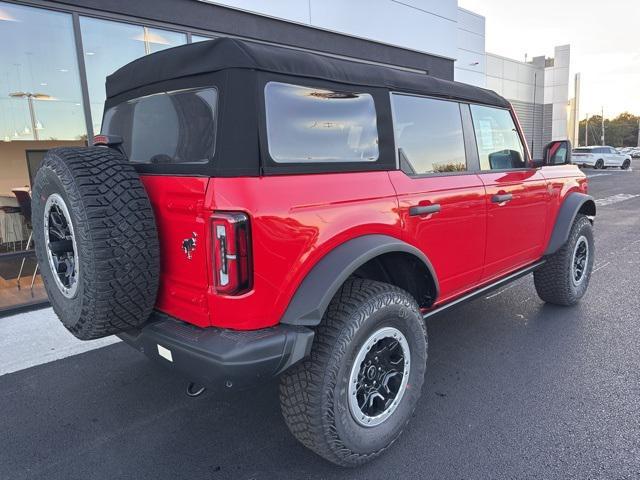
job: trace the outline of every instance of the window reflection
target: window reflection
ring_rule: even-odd
[[[392,97],[393,105],[395,137],[402,170],[409,175],[463,171],[467,169],[462,125],[459,104],[455,102],[405,95],[394,95]]]
[[[191,37],[191,42],[194,43],[204,41],[212,40],[215,37],[209,37],[193,34]]]
[[[332,91],[323,89],[311,88],[269,81],[265,88],[267,127],[269,151],[273,160],[279,163],[350,162],[368,162],[378,160],[378,138],[376,114],[373,98],[368,94]]]
[[[70,15],[0,2],[0,64],[0,139],[6,143],[16,140],[69,140],[80,139],[85,133],[81,94],[72,27],[72,20]]]
[[[525,168],[526,166],[523,147],[512,117],[508,110],[478,105],[471,105],[471,109],[478,148],[481,170],[496,170]]]
[[[30,204],[30,187],[32,179],[46,150],[54,147],[84,145],[86,140],[86,128],[71,15],[52,11],[0,2],[0,107],[0,311],[16,306],[46,301],[46,295],[32,254]]]
[[[86,68],[93,129],[95,133],[100,132],[105,98],[105,80],[107,76],[126,64],[142,56],[186,43],[186,35],[182,33],[92,18],[86,17],[81,17],[80,22]]]

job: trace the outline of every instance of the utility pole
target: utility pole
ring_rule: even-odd
[[[535,153],[534,149],[535,143],[535,136],[536,134],[535,129],[536,123],[535,121],[537,113],[536,106],[537,79],[537,71],[534,75],[534,79],[533,102],[533,117],[532,126],[531,149],[531,155],[535,157]],[[526,55],[525,53],[525,63],[526,61]]]
[[[586,114],[585,125],[585,147],[589,146],[588,145],[588,128],[589,114]]]
[[[605,144],[605,136],[604,117],[604,110],[602,106],[601,113],[601,145],[604,146]]]

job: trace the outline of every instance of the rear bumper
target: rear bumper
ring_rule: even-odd
[[[595,165],[596,161],[594,159],[584,158],[578,158],[574,157],[572,157],[572,163],[579,166],[591,166]]]
[[[190,380],[199,382],[211,387],[246,388],[263,382],[278,375],[308,355],[313,341],[314,332],[309,328],[287,325],[279,325],[266,329],[251,331],[238,331],[216,328],[200,328],[155,311],[148,322],[140,329],[119,333],[121,339],[157,362],[180,373]]]

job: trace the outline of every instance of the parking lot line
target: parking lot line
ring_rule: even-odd
[[[592,274],[608,266],[612,262],[608,261],[598,266],[593,269]]]
[[[595,202],[597,206],[605,206],[617,203],[623,201],[635,198],[640,196],[640,194],[629,194],[621,193],[599,199],[598,198]]]

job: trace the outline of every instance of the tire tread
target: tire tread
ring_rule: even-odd
[[[338,365],[329,361],[333,358],[342,356],[349,344],[345,339],[351,339],[368,314],[382,302],[388,301],[388,297],[400,297],[411,308],[419,311],[416,301],[405,291],[392,285],[365,279],[351,279],[346,282],[330,303],[321,324],[317,327],[313,346],[309,357],[288,371],[281,377],[280,388],[280,399],[282,414],[291,433],[305,446],[333,463],[344,466],[353,466],[362,464],[382,454],[400,436],[402,428],[392,442],[380,449],[366,454],[353,452],[342,443],[335,430],[332,405],[335,382],[327,389],[325,377],[336,378]],[[424,334],[426,339],[426,326],[421,322]]]
[[[83,289],[82,307],[79,318],[67,318],[64,306],[52,302],[54,309],[70,332],[82,339],[95,339],[137,327],[147,320],[155,303],[160,276],[158,235],[153,210],[145,189],[132,165],[117,151],[101,147],[71,147],[51,149],[45,157],[34,186],[34,198],[38,193],[43,170],[56,176],[62,184],[69,203],[68,207],[77,224],[75,233],[84,246],[83,253],[88,257],[81,265],[80,279]],[[39,198],[34,200],[34,215],[43,215],[43,206]],[[43,267],[47,256],[36,243],[39,261]],[[39,218],[34,224],[36,228],[42,224]],[[57,288],[44,282],[46,289]]]

